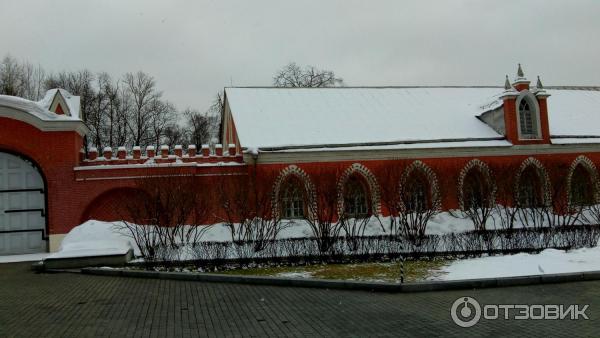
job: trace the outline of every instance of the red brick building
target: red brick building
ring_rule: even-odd
[[[270,215],[283,218],[318,217],[312,214],[321,194],[335,195],[337,214],[389,214],[389,193],[404,192],[401,203],[412,208],[460,209],[468,207],[477,199],[513,203],[548,204],[557,196],[566,201],[585,199],[589,203],[597,202],[599,193],[597,166],[600,162],[600,93],[599,88],[565,87],[543,87],[539,79],[532,87],[519,67],[517,78],[503,87],[240,88],[226,88],[221,134],[223,147],[196,146],[157,149],[125,148],[82,151],[86,128],[79,118],[79,99],[63,90],[51,90],[43,100],[36,102],[0,95],[0,254],[57,250],[64,235],[72,228],[88,219],[119,220],[117,196],[137,195],[139,180],[190,174],[204,180],[208,186],[224,186],[223,182],[256,178],[260,190],[269,194]],[[511,201],[500,197],[500,186],[511,186]],[[214,211],[211,221],[218,221],[219,203],[213,199]]]

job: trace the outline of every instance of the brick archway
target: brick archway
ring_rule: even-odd
[[[140,201],[140,208],[142,205],[141,200],[147,197],[147,193],[137,188],[129,187],[121,187],[111,189],[102,193],[91,201],[81,216],[80,224],[90,219],[105,221],[118,221],[123,220],[132,221],[128,209],[136,204],[136,201]]]

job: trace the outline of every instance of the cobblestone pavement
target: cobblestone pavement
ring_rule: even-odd
[[[600,336],[600,282],[587,282],[478,290],[404,294],[392,294],[316,289],[260,286],[94,276],[74,274],[37,274],[29,271],[29,263],[14,264],[0,264],[0,337],[25,336],[39,337],[132,336],[146,337],[191,336],[225,337],[234,336],[259,337],[367,337],[386,336],[391,337],[414,336]],[[460,328],[451,321],[450,312],[451,304],[460,296],[471,296],[483,304],[591,304],[586,313],[591,319],[575,321],[567,320],[554,321],[532,320],[523,321],[507,320],[482,321],[470,328]]]

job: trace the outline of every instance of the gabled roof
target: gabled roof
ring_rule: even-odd
[[[87,129],[81,120],[75,116],[59,115],[49,111],[38,102],[30,101],[19,97],[3,95],[0,95],[0,117],[4,117],[22,121],[32,125],[41,130],[46,131],[61,131],[72,130],[77,131],[80,135],[84,135],[87,131]]]
[[[65,89],[57,88],[48,90],[45,95],[38,103],[44,108],[48,110],[52,111],[52,107],[58,102],[62,102],[66,103],[66,107],[62,107],[66,115],[77,118],[81,117],[80,116],[80,97],[73,95]]]
[[[469,145],[470,140],[482,146],[487,140],[496,145],[504,137],[476,117],[487,111],[500,108],[503,102],[499,98],[503,91],[502,87],[372,87],[300,88],[237,87],[225,89],[228,106],[231,112],[242,148],[313,148],[350,145],[354,146],[435,143],[437,147],[444,147],[446,143]],[[600,136],[600,92],[594,88],[590,90],[568,89],[548,89],[548,105],[551,135],[556,137],[565,136]]]

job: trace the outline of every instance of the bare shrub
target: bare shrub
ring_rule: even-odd
[[[271,186],[276,174],[272,172],[258,172],[252,169],[245,175],[237,177],[226,177],[219,185],[219,198],[225,217],[223,221],[230,233],[232,241],[235,245],[235,250],[243,257],[248,258],[254,254],[266,249],[284,227],[289,225],[281,221],[279,217],[271,211],[272,191],[263,187]],[[253,242],[252,246],[243,245],[244,242]]]
[[[337,192],[337,186],[338,172],[333,170],[321,169],[312,176],[315,189],[315,203],[307,203],[308,216],[306,220],[313,236],[317,242],[320,256],[325,256],[333,254],[334,242],[340,235],[342,228],[338,219],[337,210],[338,205]]]
[[[125,221],[121,222],[121,228],[132,237],[140,249],[143,257],[148,261],[161,260],[161,261],[180,260],[185,257],[182,248],[198,243],[210,227],[202,225],[206,218],[208,211],[208,204],[205,184],[197,177],[183,173],[175,172],[168,176],[154,177],[144,177],[136,180],[136,187],[142,198],[123,202],[127,217],[132,222]]]

